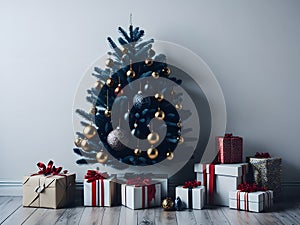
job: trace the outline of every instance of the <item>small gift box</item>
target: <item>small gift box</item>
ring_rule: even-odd
[[[22,184],[23,194],[23,198],[22,205],[28,207],[58,208],[61,208],[71,204],[74,198],[75,186],[75,179],[76,177],[74,173],[68,173],[66,170],[61,173],[62,167],[57,168],[53,165],[53,161],[49,161],[47,166],[43,163],[40,162],[36,165],[40,168],[39,172],[30,176],[24,176]]]
[[[250,168],[249,169],[251,175],[250,180],[260,186],[266,187],[268,190],[272,190],[274,195],[274,199],[280,197],[281,189],[281,179],[282,163],[282,159],[278,157],[271,157],[269,153],[255,153],[257,154],[253,157],[248,157],[246,158],[249,163]]]
[[[121,185],[122,201],[122,205],[126,206],[129,208],[133,209],[137,209],[148,208],[158,206],[161,204],[161,184],[159,183],[153,183],[152,179],[144,178],[133,178],[127,180],[126,183]]]
[[[176,198],[179,196],[183,204],[183,208],[197,209],[201,209],[204,207],[205,197],[205,188],[204,186],[200,186],[201,184],[202,183],[198,181],[195,181],[191,182],[187,182],[182,186],[177,186],[176,189]]]
[[[229,207],[233,209],[248,211],[256,212],[260,212],[268,208],[271,208],[273,204],[273,191],[269,190],[266,190],[259,188],[258,189],[256,185],[253,185],[243,184],[244,187],[249,186],[245,188],[238,188],[241,190],[238,190],[229,192]]]
[[[225,136],[223,137],[217,137],[216,139],[218,151],[218,162],[223,164],[226,163],[240,163],[244,160],[242,159],[243,155],[243,141],[242,137],[234,136],[231,134],[225,134]]]
[[[96,170],[88,170],[84,180],[84,206],[110,206],[117,205],[118,203],[117,185],[115,176],[110,176],[109,177],[107,173],[101,173]]]
[[[219,205],[228,206],[228,195],[229,191],[237,190],[238,185],[244,182],[246,175],[248,171],[248,163],[240,163],[238,164],[221,164],[217,165],[211,164],[195,164],[194,170],[197,174],[197,180],[201,181],[202,185],[206,187],[206,199],[208,204],[215,205]]]

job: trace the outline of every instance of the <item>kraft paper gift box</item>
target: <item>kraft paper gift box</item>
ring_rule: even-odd
[[[243,210],[248,211],[256,212],[260,212],[264,210],[272,207],[273,203],[273,191],[268,190],[268,191],[246,192],[242,192],[237,190],[235,191],[229,192],[229,207],[233,209]]]
[[[177,186],[175,190],[176,190],[176,193],[175,198],[180,197],[181,200],[184,208],[198,209],[202,209],[204,206],[206,194],[205,193],[205,188],[204,186],[200,186],[192,188],[193,189],[187,188],[182,187],[184,186]]]
[[[161,204],[161,184],[159,183],[155,183],[157,184],[153,184],[136,187],[135,185],[122,184],[121,186],[122,204],[123,205],[129,208],[134,209],[150,208],[151,207],[160,206]],[[152,199],[148,198],[149,196],[150,198],[151,191],[154,187],[155,189],[155,194],[154,194]]]
[[[56,208],[61,208],[66,206],[70,204],[74,198],[75,186],[75,180],[76,176],[75,173],[68,173],[61,175],[51,175],[47,176],[43,175],[23,176],[23,206],[30,207]]]
[[[248,163],[228,164],[220,164],[216,165],[208,164],[201,164],[199,163],[194,165],[194,170],[197,174],[197,180],[201,181],[202,185],[206,187],[206,203],[212,205],[217,205],[228,206],[229,201],[228,196],[228,192],[237,190],[237,186],[245,181],[248,170]]]

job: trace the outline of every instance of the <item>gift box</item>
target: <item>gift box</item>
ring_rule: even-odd
[[[206,187],[198,185],[200,186],[193,186],[193,185],[190,187],[186,185],[181,186],[177,186],[175,190],[176,192],[176,196],[174,197],[180,197],[181,200],[183,204],[183,208],[197,209],[201,209],[204,207],[205,197],[205,188]]]
[[[28,207],[32,207],[55,208],[61,208],[71,204],[74,198],[75,190],[75,180],[76,176],[75,173],[68,173],[65,171],[64,173],[60,173],[61,167],[57,168],[53,167],[53,162],[49,161],[47,168],[43,163],[38,163],[38,165],[41,169],[38,173],[30,176],[24,176],[22,184],[23,196],[22,205]]]
[[[234,191],[229,192],[229,207],[233,209],[243,210],[248,211],[256,212],[260,212],[268,208],[271,208],[273,204],[273,191],[268,190],[268,191],[247,192],[243,192],[238,190]]]
[[[262,158],[257,154],[257,157],[247,157],[246,159],[248,163],[249,161],[250,180],[260,186],[262,186],[268,189],[268,190],[272,190],[274,195],[274,199],[280,197],[281,191],[281,179],[282,163],[282,159],[278,157]]]
[[[243,160],[243,141],[242,137],[234,136],[231,134],[225,134],[225,136],[223,137],[216,137],[216,140],[218,152],[218,162],[223,164],[226,163],[241,163]]]
[[[217,205],[228,206],[229,201],[228,196],[228,192],[237,190],[237,186],[245,181],[248,170],[248,163],[230,164],[221,164],[217,165],[209,164],[199,164],[194,164],[194,170],[197,174],[197,180],[201,181],[202,185],[206,187],[206,204]]]
[[[121,194],[118,194],[118,185],[116,182],[116,176],[113,175],[109,177],[107,173],[99,173],[98,171],[94,170],[88,170],[87,174],[85,175],[84,184],[84,206],[109,206],[118,205],[118,196]]]

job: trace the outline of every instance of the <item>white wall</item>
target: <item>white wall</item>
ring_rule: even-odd
[[[228,130],[245,137],[245,155],[260,151],[268,151],[283,158],[284,182],[300,181],[299,146],[298,140],[300,123],[299,115],[300,105],[299,101],[300,29],[300,0],[256,0],[248,1],[238,0],[168,1],[154,0],[145,2],[139,1],[121,1],[117,4],[108,1],[40,0],[17,1],[13,0],[0,0],[0,123],[1,127],[0,132],[0,181],[19,181],[23,175],[36,170],[35,162],[54,159],[55,163],[78,173],[81,178],[85,170],[75,164],[76,157],[72,152],[74,135],[72,127],[72,107],[74,94],[85,69],[98,57],[104,54],[108,49],[106,41],[107,36],[117,37],[117,25],[127,27],[130,11],[134,16],[134,24],[144,28],[148,37],[174,42],[187,47],[202,57],[209,65],[220,83],[226,100],[228,116]]]

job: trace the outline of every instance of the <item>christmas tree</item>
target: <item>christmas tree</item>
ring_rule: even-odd
[[[154,39],[143,41],[144,31],[130,24],[128,33],[120,27],[118,29],[121,35],[118,39],[119,47],[109,36],[107,39],[111,48],[103,70],[96,66],[92,74],[97,80],[94,86],[87,91],[88,95],[86,99],[91,105],[90,113],[78,108],[76,112],[85,120],[80,122],[84,128],[82,132],[78,132],[75,141],[76,148],[72,150],[81,157],[76,163],[83,164],[101,163],[114,166],[116,161],[121,162],[125,165],[152,165],[167,159],[172,161],[177,145],[184,141],[181,133],[182,121],[189,117],[189,112],[178,114],[179,109],[183,113],[181,94],[174,91],[174,87],[181,85],[182,81],[175,78],[166,62],[166,56],[162,54],[156,54],[152,47]]]

